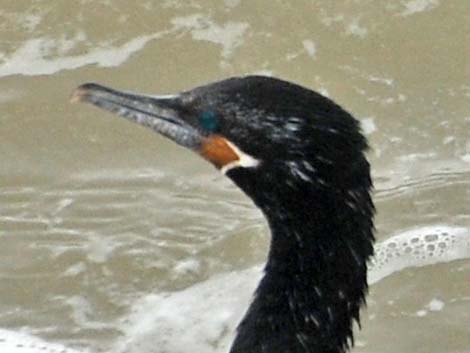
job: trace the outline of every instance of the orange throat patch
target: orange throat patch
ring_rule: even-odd
[[[206,159],[215,165],[218,169],[222,169],[225,166],[231,163],[238,161],[239,157],[235,150],[230,146],[231,144],[223,137],[219,135],[211,135],[203,141],[199,153]]]

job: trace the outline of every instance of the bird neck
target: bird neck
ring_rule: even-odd
[[[359,310],[367,290],[367,261],[373,251],[373,206],[369,194],[369,184],[359,191],[349,192],[311,191],[301,194],[279,195],[274,208],[272,194],[268,203],[264,205],[261,197],[256,202],[266,215],[272,234],[271,245],[264,276],[258,287],[253,301],[238,329],[238,333],[230,352],[235,353],[341,353],[346,352],[353,341],[352,327],[354,320],[359,321]]]

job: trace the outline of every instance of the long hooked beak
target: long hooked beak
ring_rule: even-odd
[[[116,90],[94,83],[86,83],[75,89],[70,99],[72,103],[79,102],[86,102],[135,122],[140,125],[148,127],[183,146],[198,151],[204,138],[198,130],[183,120],[182,113],[183,109],[180,97],[178,95],[172,96],[155,96],[135,94]]]
[[[93,83],[88,83],[80,86],[74,91],[71,97],[71,102],[86,102],[147,127],[179,144],[196,152],[215,166],[223,173],[235,167],[251,167],[259,165],[259,161],[241,152],[236,146],[223,136],[219,134],[202,133],[202,130],[192,125],[187,121],[195,120],[188,111],[179,95],[169,96],[153,96],[130,93],[116,90]]]

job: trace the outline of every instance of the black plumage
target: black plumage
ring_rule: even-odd
[[[356,119],[331,100],[311,90],[289,82],[261,75],[229,79],[203,86],[169,97],[146,96],[120,92],[94,84],[83,85],[75,91],[73,99],[94,104],[151,128],[176,142],[197,152],[220,169],[242,189],[264,213],[270,227],[272,238],[264,276],[257,289],[253,301],[239,326],[230,353],[339,353],[348,350],[353,337],[352,329],[354,320],[359,321],[359,312],[367,291],[367,263],[373,252],[373,220],[374,208],[370,193],[372,187],[369,166],[365,156],[367,144]]]

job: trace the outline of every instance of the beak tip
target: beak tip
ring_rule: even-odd
[[[87,91],[80,86],[73,91],[70,97],[70,103],[78,103],[83,101],[85,94],[86,96]]]
[[[88,98],[94,93],[96,93],[102,91],[106,91],[106,88],[96,83],[85,83],[75,88],[75,89],[70,96],[70,103],[78,103],[87,101],[87,97]]]
[[[86,83],[77,87],[72,93],[70,97],[70,103],[77,103],[81,102],[86,101],[86,99],[90,94],[93,90],[98,91],[99,91],[101,86],[98,85],[94,83]]]

